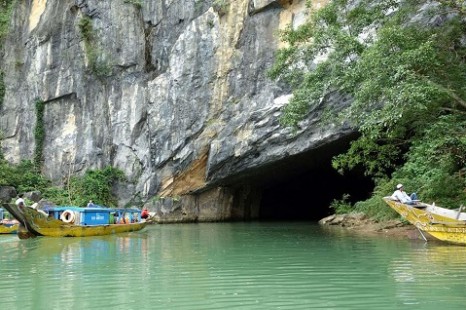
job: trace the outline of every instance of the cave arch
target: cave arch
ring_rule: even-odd
[[[284,178],[279,182],[272,183],[262,188],[261,193],[261,202],[259,208],[259,220],[300,220],[317,221],[335,212],[330,208],[330,204],[334,199],[341,200],[344,194],[349,194],[349,201],[353,203],[370,197],[374,184],[369,178],[365,177],[361,171],[353,171],[342,175],[332,168],[330,160],[327,160],[317,167],[304,170],[297,174],[290,177]]]
[[[294,220],[317,221],[335,212],[330,207],[332,200],[341,200],[344,194],[350,195],[348,201],[352,203],[366,199],[371,196],[374,186],[372,179],[364,175],[362,168],[340,175],[331,165],[331,161],[334,156],[343,152],[348,148],[349,143],[354,137],[347,136],[343,139],[326,144],[307,152],[286,158],[255,170],[248,173],[247,177],[243,176],[247,181],[248,186],[255,188],[260,198],[258,205],[252,207],[258,220]]]

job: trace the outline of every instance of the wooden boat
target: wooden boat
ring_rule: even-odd
[[[76,237],[97,236],[127,232],[138,231],[142,229],[146,226],[147,222],[141,219],[140,215],[141,211],[136,209],[114,209],[98,207],[94,208],[84,208],[68,206],[64,207],[50,207],[40,211],[27,207],[19,207],[15,205],[9,204],[4,206],[20,223],[18,230],[18,236],[22,239],[38,236],[63,237]]]
[[[417,227],[424,239],[427,240],[423,234],[424,232],[437,239],[442,241],[459,244],[466,244],[466,212],[462,212],[461,208],[458,210],[454,210],[443,208],[430,204],[419,202],[415,205],[408,205],[394,200],[390,197],[383,197],[384,201],[393,209],[414,226]]]
[[[0,225],[0,234],[13,234],[17,233],[19,227],[19,223],[15,222],[16,223],[9,223],[1,222]]]
[[[6,223],[2,222],[1,224],[0,222],[0,234],[13,234],[17,233],[19,227],[19,223]]]
[[[15,220],[10,220],[6,218],[5,214],[5,210],[2,208],[0,208],[0,234],[13,234],[17,232],[19,225],[19,223]]]

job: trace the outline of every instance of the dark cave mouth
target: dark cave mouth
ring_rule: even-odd
[[[290,178],[285,178],[281,181],[266,187],[262,190],[261,202],[259,212],[259,220],[317,221],[335,212],[330,207],[332,200],[341,200],[344,194],[349,194],[348,202],[354,203],[369,198],[372,192],[374,185],[372,181],[361,173],[357,171],[348,173],[342,175],[332,168],[329,160],[328,164],[324,164],[317,168],[304,171]]]
[[[364,175],[362,167],[341,175],[332,167],[331,162],[334,156],[343,152],[348,148],[349,142],[355,137],[347,136],[347,137],[307,152],[289,158],[264,169],[258,175],[255,184],[261,190],[261,201],[259,209],[259,220],[302,221],[317,221],[335,212],[330,207],[333,200],[342,200],[344,193],[349,195],[348,201],[352,203],[370,198],[374,187],[372,179]]]

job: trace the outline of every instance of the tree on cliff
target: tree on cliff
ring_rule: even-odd
[[[466,50],[463,38],[466,30],[464,2],[444,0],[438,2],[381,0],[377,1],[361,1],[335,0],[323,8],[311,14],[309,21],[296,29],[289,28],[281,33],[281,38],[289,46],[279,51],[274,67],[270,71],[271,77],[285,79],[292,87],[295,93],[292,101],[285,107],[281,123],[286,126],[300,127],[300,122],[309,112],[325,103],[328,96],[334,92],[346,94],[352,98],[352,103],[337,112],[327,111],[322,123],[326,121],[349,123],[361,133],[360,137],[352,143],[348,151],[334,158],[333,166],[341,172],[362,165],[368,175],[373,177],[377,184],[376,195],[388,195],[396,182],[415,185],[423,199],[433,199],[446,205],[456,206],[466,199],[466,134]]]

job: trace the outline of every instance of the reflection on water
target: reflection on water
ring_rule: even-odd
[[[397,297],[403,304],[410,305],[427,305],[431,304],[440,305],[448,305],[447,309],[458,309],[463,308],[466,300],[466,286],[463,280],[466,273],[465,269],[466,255],[466,247],[433,243],[431,244],[423,244],[404,253],[392,261],[390,268],[393,277],[397,283]]]
[[[310,223],[217,223],[211,224],[155,225],[138,232],[110,236],[83,238],[42,238],[18,240],[16,236],[0,237],[0,257],[1,261],[0,296],[4,309],[100,309],[104,308],[131,309],[306,309],[314,308],[327,309],[439,309],[463,309],[466,301],[466,247],[387,238],[376,236],[356,236],[343,230],[329,230]]]

